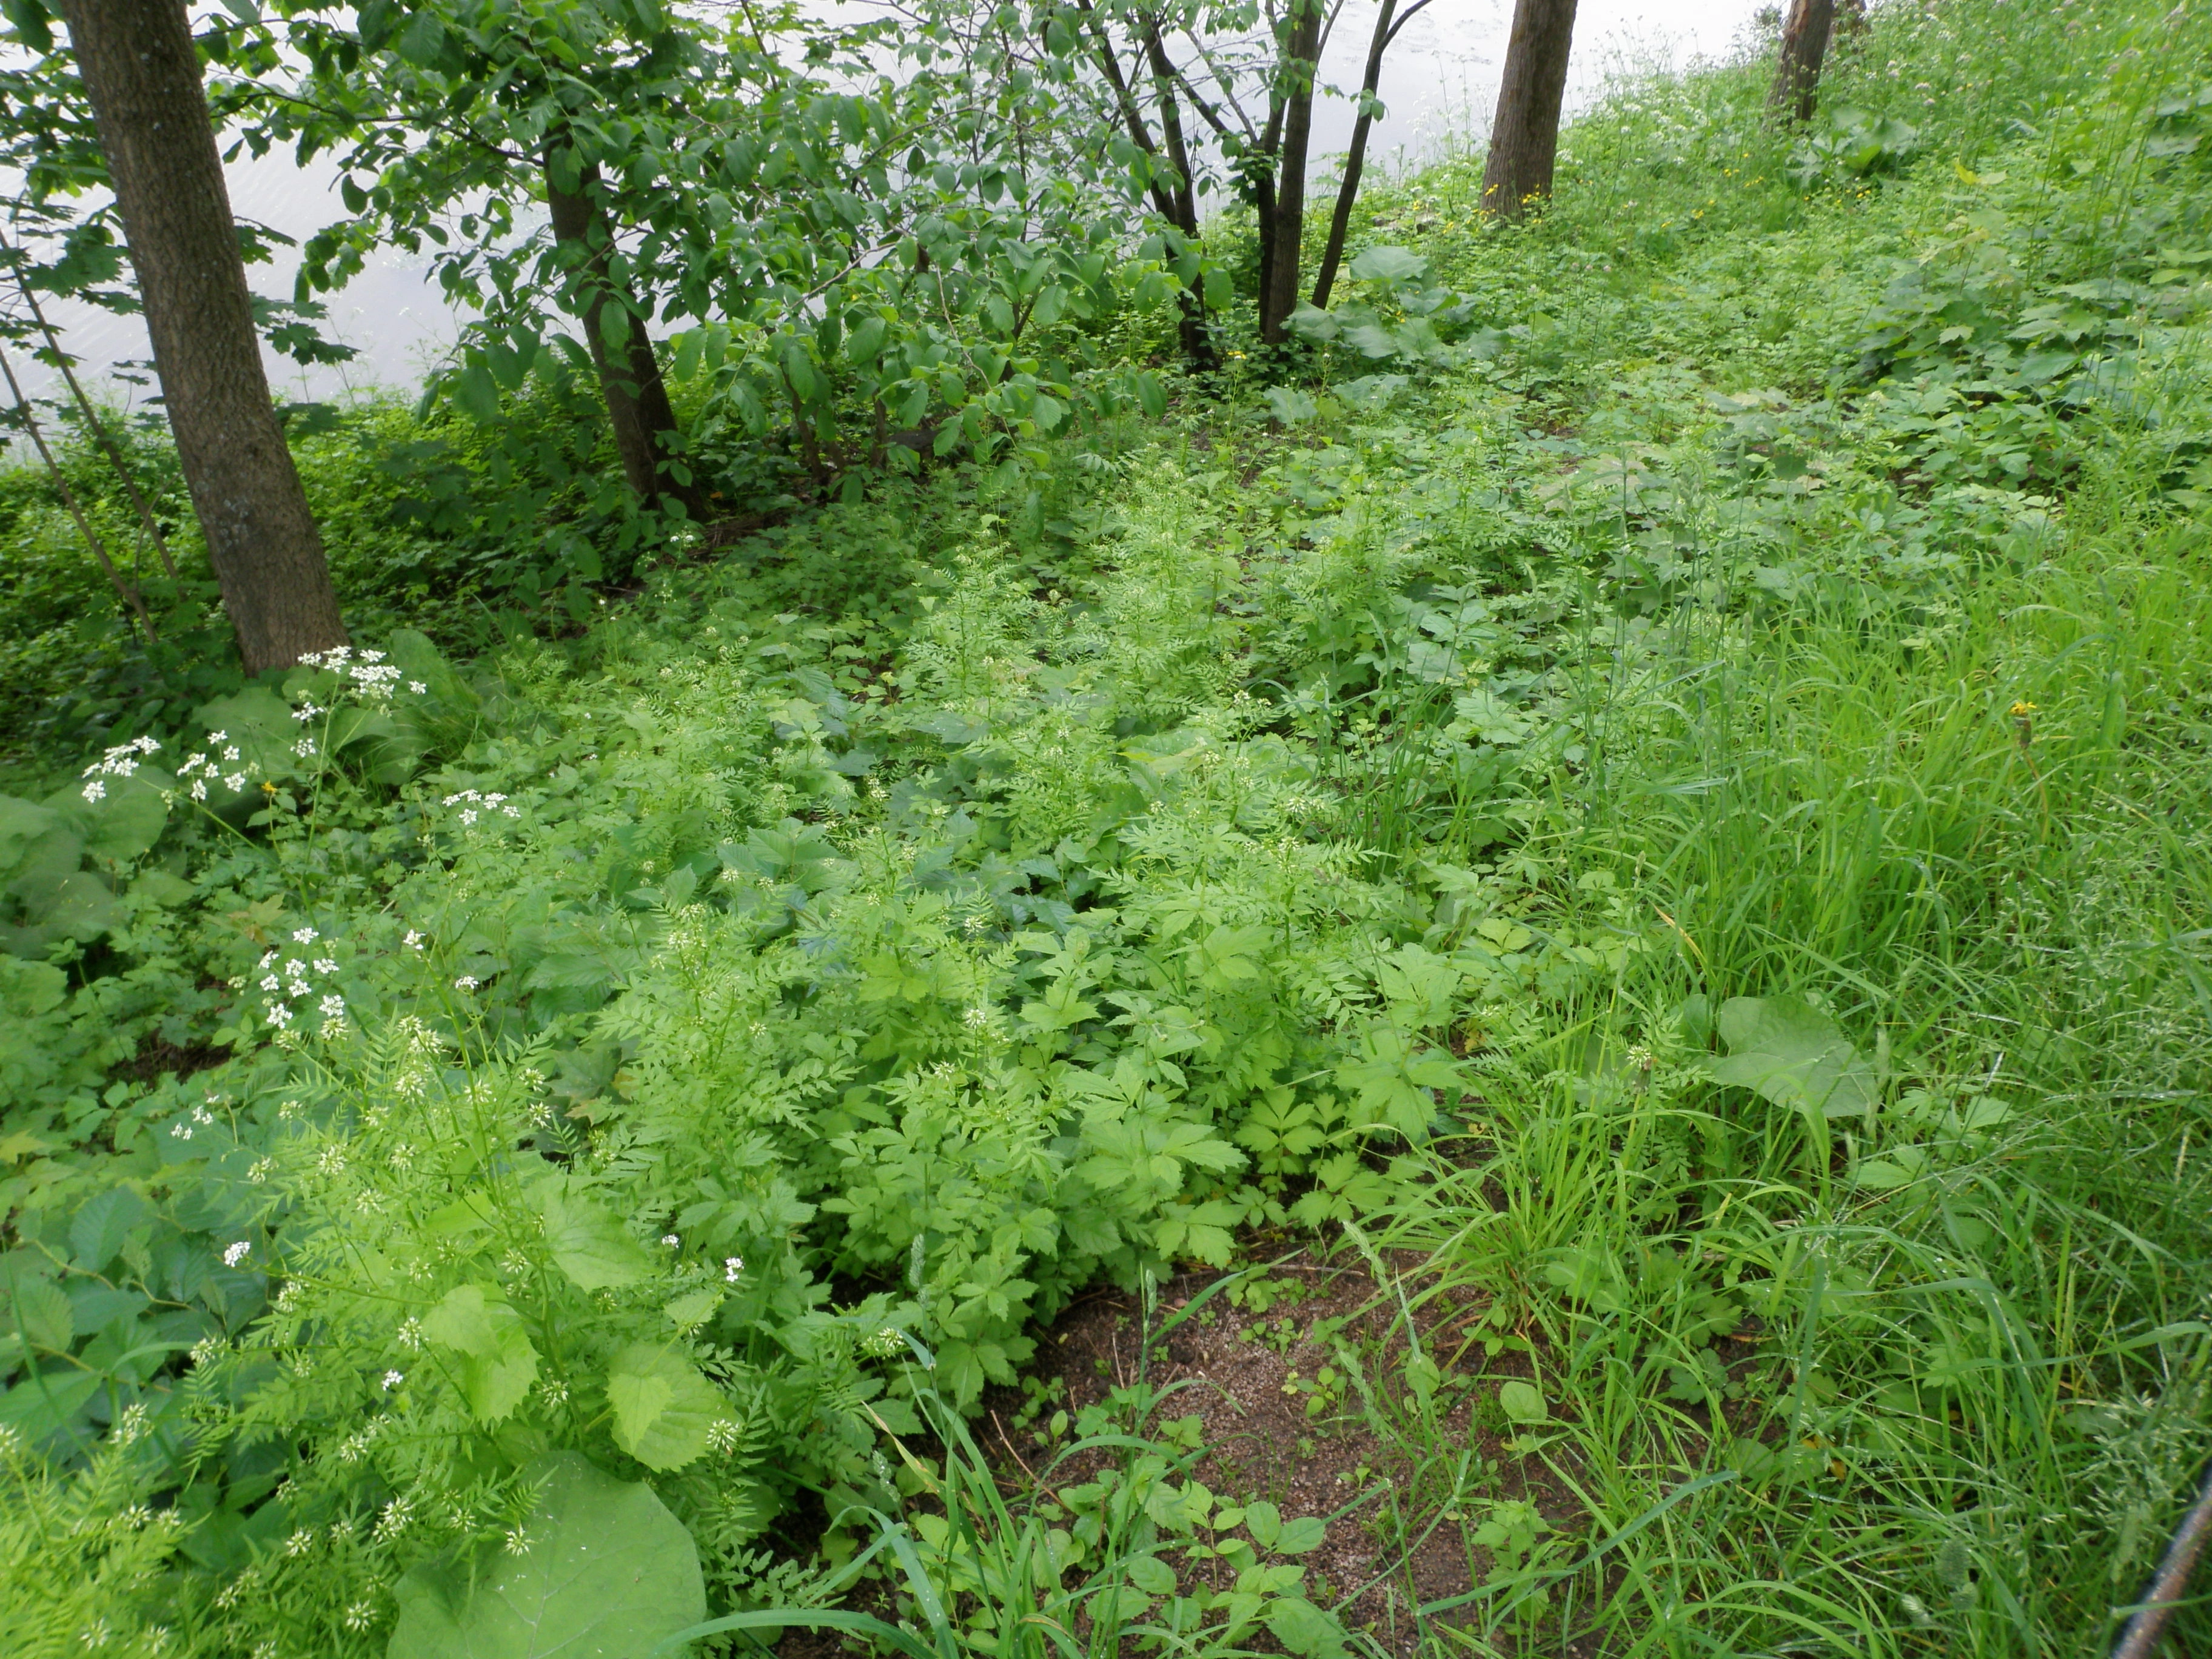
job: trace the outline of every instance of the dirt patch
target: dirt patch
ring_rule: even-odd
[[[1183,1318],[1194,1301],[1227,1274],[1183,1275],[1161,1286],[1149,1337],[1139,1298],[1103,1291],[1076,1304],[1041,1340],[1037,1360],[1023,1387],[987,1395],[979,1437],[1003,1457],[1009,1486],[1023,1487],[1053,1454],[1048,1422],[1146,1382],[1166,1395],[1144,1431],[1164,1440],[1202,1447],[1189,1472],[1224,1501],[1275,1503],[1285,1518],[1326,1517],[1323,1542],[1303,1559],[1312,1597],[1392,1653],[1412,1654],[1419,1644],[1419,1607],[1468,1593],[1497,1565],[1496,1553],[1476,1537],[1498,1505],[1532,1504],[1552,1535],[1580,1532],[1583,1516],[1570,1495],[1498,1417],[1497,1383],[1532,1375],[1527,1357],[1509,1351],[1492,1355],[1467,1329],[1487,1308],[1480,1300],[1416,1304],[1422,1348],[1438,1367],[1434,1431],[1413,1435],[1404,1376],[1411,1355],[1399,1293],[1419,1297],[1417,1281],[1385,1291],[1363,1260],[1300,1252],[1212,1296]],[[1055,1486],[1089,1474],[1072,1459],[1054,1474]]]

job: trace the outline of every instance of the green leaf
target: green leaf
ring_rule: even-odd
[[[1313,1659],[1331,1659],[1347,1651],[1347,1637],[1340,1622],[1302,1596],[1283,1596],[1270,1601],[1265,1618],[1270,1631],[1289,1652]]]
[[[73,1311],[68,1297],[49,1281],[26,1277],[18,1279],[12,1294],[8,1329],[0,1334],[13,1337],[20,1331],[33,1347],[66,1354],[76,1334]]]
[[[82,1205],[70,1224],[70,1241],[76,1267],[95,1273],[105,1268],[121,1249],[126,1234],[149,1218],[149,1212],[143,1200],[129,1188],[116,1187],[99,1194]]]
[[[1500,1406],[1510,1420],[1526,1425],[1543,1423],[1548,1419],[1548,1408],[1541,1391],[1528,1382],[1515,1380],[1501,1383],[1498,1395]]]
[[[1166,395],[1157,377],[1148,373],[1137,374],[1135,380],[1135,390],[1140,406],[1147,416],[1158,420],[1165,414],[1167,406]]]
[[[504,1292],[495,1285],[472,1283],[455,1287],[422,1320],[423,1333],[432,1342],[460,1354],[459,1382],[471,1413],[483,1423],[497,1422],[509,1415],[526,1395],[538,1373],[538,1355],[520,1314],[506,1303]]]
[[[615,1358],[607,1377],[607,1395],[614,1413],[613,1436],[622,1449],[651,1469],[666,1472],[687,1466],[705,1451],[713,1426],[730,1416],[722,1394],[683,1355],[668,1348],[638,1342],[624,1348]]]
[[[1750,1088],[1773,1103],[1826,1118],[1866,1115],[1879,1103],[1881,1082],[1872,1066],[1861,1056],[1831,1019],[1796,998],[1736,998],[1722,1004],[1715,1023],[1730,1053],[1729,1058],[1711,1062],[1710,1073],[1717,1083]]]
[[[540,1458],[524,1473],[538,1490],[520,1553],[501,1547],[473,1564],[436,1564],[411,1570],[394,1588],[399,1612],[386,1659],[644,1659],[669,1636],[705,1618],[705,1595],[696,1550],[687,1531],[647,1485],[618,1480],[574,1452]]]
[[[473,420],[483,425],[496,421],[501,408],[498,388],[488,362],[480,356],[472,356],[454,378],[453,396],[455,405]]]
[[[1326,1539],[1326,1522],[1323,1517],[1310,1516],[1293,1518],[1284,1522],[1273,1547],[1275,1553],[1282,1554],[1304,1554],[1320,1547]]]
[[[1273,1551],[1282,1532],[1282,1521],[1279,1507],[1267,1500],[1259,1500],[1246,1505],[1244,1511],[1244,1523],[1254,1540],[1262,1551]]]
[[[616,1217],[586,1194],[574,1190],[557,1179],[546,1182],[537,1195],[554,1262],[574,1284],[586,1291],[620,1288],[640,1282],[653,1271],[653,1262],[644,1247],[628,1234]]]
[[[50,11],[41,0],[5,0],[0,6],[23,45],[35,52],[45,54],[52,52],[54,42]]]
[[[1395,246],[1382,246],[1366,250],[1349,263],[1347,272],[1353,279],[1393,285],[1419,280],[1426,275],[1428,260],[1407,247]]]
[[[664,1306],[664,1315],[679,1331],[688,1332],[704,1323],[719,1309],[726,1293],[720,1285],[709,1285],[672,1299]]]

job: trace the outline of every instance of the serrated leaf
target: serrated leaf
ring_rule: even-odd
[[[680,1331],[688,1332],[705,1322],[719,1308],[726,1294],[721,1286],[710,1285],[672,1299],[664,1308],[664,1316]]]
[[[1340,1621],[1301,1596],[1284,1596],[1270,1601],[1265,1618],[1269,1630],[1289,1652],[1311,1659],[1331,1659],[1347,1651],[1346,1632]]]
[[[623,1449],[648,1468],[665,1472],[686,1467],[705,1451],[713,1426],[730,1415],[724,1397],[685,1357],[672,1349],[641,1343],[630,1345],[616,1356],[608,1373],[606,1389],[614,1416],[613,1436]]]
[[[586,1291],[620,1288],[640,1282],[652,1272],[653,1264],[644,1247],[629,1235],[617,1218],[586,1194],[569,1189],[558,1180],[546,1182],[538,1195],[538,1206],[554,1262],[572,1282]]]
[[[16,1281],[8,1309],[9,1328],[4,1334],[14,1337],[19,1330],[33,1347],[66,1354],[76,1333],[72,1306],[67,1296],[51,1282],[26,1276]]]
[[[70,1224],[70,1242],[76,1266],[95,1273],[106,1267],[122,1248],[125,1234],[148,1218],[149,1212],[144,1200],[131,1188],[118,1187],[96,1194],[82,1206]]]
[[[538,1374],[538,1355],[520,1315],[509,1305],[498,1286],[471,1283],[453,1289],[422,1320],[423,1333],[429,1340],[459,1355],[459,1384],[472,1415],[483,1423],[499,1422],[510,1414],[526,1395]]]
[[[1865,1115],[1879,1103],[1881,1082],[1872,1066],[1859,1054],[1833,1021],[1796,998],[1736,998],[1726,1001],[1718,1011],[1715,1025],[1731,1051],[1728,1058],[1711,1062],[1709,1073],[1719,1083],[1750,1088],[1774,1103],[1826,1118]]]
[[[619,1481],[574,1452],[543,1457],[524,1472],[537,1492],[520,1553],[501,1547],[472,1565],[440,1563],[413,1569],[394,1588],[399,1612],[386,1659],[646,1659],[665,1638],[704,1619],[707,1607],[696,1550],[687,1531],[646,1484]]]
[[[1259,1500],[1245,1505],[1244,1523],[1254,1540],[1264,1551],[1273,1551],[1282,1531],[1282,1522],[1279,1508],[1267,1500]]]

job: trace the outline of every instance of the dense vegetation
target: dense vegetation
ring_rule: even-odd
[[[1370,190],[1337,303],[1262,351],[1242,294],[1222,294],[1224,368],[1179,378],[1171,289],[1133,283],[1096,317],[1100,371],[1159,376],[1164,416],[1131,391],[996,449],[811,481],[797,427],[738,444],[758,527],[719,544],[592,502],[613,459],[559,366],[442,398],[331,412],[295,444],[359,648],[252,682],[223,666],[173,459],[152,427],[127,440],[203,623],[149,645],[120,618],[43,474],[6,476],[4,880],[0,1625],[23,1654],[523,1655],[591,1631],[626,1655],[701,1620],[825,1620],[921,1656],[1356,1647],[1299,1559],[1320,1533],[1255,1492],[1205,1493],[1141,1392],[1054,1431],[1103,1470],[1060,1486],[986,1466],[961,1421],[1081,1291],[1309,1248],[1354,1251],[1400,1310],[1393,1341],[1343,1349],[1340,1409],[1404,1454],[1384,1545],[1462,1540],[1474,1588],[1415,1621],[1425,1651],[2076,1654],[2109,1638],[2212,1452],[2207,1124],[2212,357],[2212,26],[2134,0],[1899,0],[1838,45],[1809,130],[1775,124],[1762,63],[1621,84],[1563,134],[1557,199],[1519,228],[1482,217],[1479,155]],[[120,547],[136,520],[82,431],[64,465]],[[1535,1469],[1580,1516],[1549,1528],[1517,1500]],[[670,377],[680,408],[718,385],[703,349]],[[2201,1605],[2176,1619],[2177,1652],[2212,1638]],[[1231,276],[1249,221],[1209,228]]]

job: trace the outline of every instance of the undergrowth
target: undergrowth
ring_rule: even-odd
[[[1085,1479],[991,1468],[960,1421],[1097,1280],[1144,1296],[1182,1263],[1230,1267],[1259,1236],[1355,1249],[1387,1287],[1406,1345],[1346,1356],[1341,1409],[1397,1449],[1391,1502],[1364,1520],[1387,1561],[1456,1535],[1468,1589],[1419,1602],[1391,1644],[1439,1652],[2073,1653],[2103,1642],[2133,1601],[2206,1456],[2207,630],[2203,21],[2113,0],[2028,10],[1963,0],[1879,8],[1844,41],[1811,131],[1769,125],[1758,65],[1623,85],[1566,135],[1559,199],[1526,230],[1480,226],[1476,171],[1443,164],[1373,197],[1340,313],[1182,398],[1166,424],[1101,426],[1035,469],[939,475],[641,567],[636,592],[471,634],[380,567],[381,649],[145,704],[72,775],[0,803],[7,883],[5,1523],[0,1601],[25,1652],[528,1653],[471,1583],[532,1595],[602,1534],[659,1574],[636,1608],[576,1576],[562,1617],[635,1650],[813,1624],[921,1655],[1370,1646],[1298,1567],[1314,1521],[1203,1490],[1146,1393],[1076,1427]],[[1483,1431],[1572,1503],[1541,1514],[1445,1423],[1447,1399],[1475,1401]],[[96,632],[82,602],[22,602],[12,638]]]

